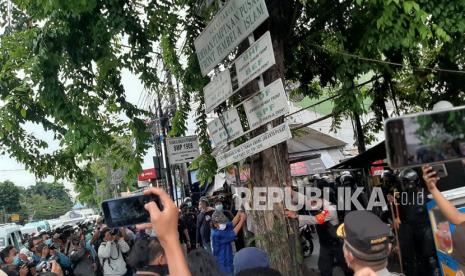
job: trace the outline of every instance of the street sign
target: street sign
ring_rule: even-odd
[[[271,38],[270,32],[268,31],[255,42],[234,61],[234,65],[236,69],[239,88],[244,86],[251,81],[259,76],[276,63],[275,60]]]
[[[267,19],[269,15],[264,0],[230,0],[216,15],[194,42],[195,47],[201,70],[203,76],[207,75],[210,71],[230,53],[234,50],[234,48],[250,34],[263,22]]]
[[[114,186],[120,185],[121,184],[126,173],[127,172],[126,169],[122,169],[120,168],[115,170],[111,169],[110,170],[110,184]]]
[[[11,214],[10,218],[11,222],[18,222],[20,219],[20,215],[18,214]]]
[[[216,146],[221,145],[236,138],[241,136],[244,132],[242,127],[238,113],[236,108],[232,108],[220,114],[224,123],[218,118],[208,123],[208,129],[212,138],[212,139]],[[227,138],[229,134],[229,139]]]
[[[144,169],[142,173],[138,175],[138,181],[145,181],[158,178],[157,177],[156,170],[155,168],[150,168],[152,169]]]
[[[280,78],[267,86],[256,95],[243,103],[245,111],[249,124],[250,129],[254,129],[275,119],[289,112],[289,107],[287,103],[287,99],[284,88],[281,78]]]
[[[198,142],[197,140],[197,136],[185,136],[187,137],[166,138],[168,157],[170,164],[179,164],[184,163],[191,162],[200,155]]]
[[[205,109],[206,113],[210,113],[212,111],[219,105],[233,95],[233,90],[231,82],[231,78],[229,68],[220,73],[215,77],[212,80],[209,84],[204,87]]]
[[[280,143],[292,138],[292,135],[288,123],[284,123],[264,133],[259,135],[244,143],[224,153],[220,154],[215,158],[220,169],[253,155]]]

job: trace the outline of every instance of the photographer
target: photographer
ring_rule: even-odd
[[[103,275],[119,275],[121,276],[127,273],[126,263],[124,260],[123,254],[128,252],[130,250],[129,246],[124,239],[124,237],[118,237],[117,234],[118,230],[116,229],[111,230],[107,228],[102,231],[104,241],[100,245],[98,251],[98,255],[101,264],[103,268]]]
[[[15,259],[19,259],[18,254],[18,253],[15,247],[11,246],[7,246],[7,247],[0,251],[0,258],[3,264],[1,265],[1,269],[8,275],[12,275],[27,276],[29,273],[29,269],[27,265],[25,264],[19,265],[15,265]]]
[[[51,265],[52,261],[57,261],[61,268],[68,271],[71,267],[71,261],[67,256],[57,251],[53,244],[50,247],[41,242],[36,248],[36,255],[40,255],[41,258],[36,267],[37,272],[48,271],[51,269]]]
[[[71,239],[72,249],[69,256],[71,261],[73,264],[73,274],[76,276],[94,276],[96,272],[97,268],[96,263],[96,256],[92,252],[89,247],[86,243],[83,233],[75,233]]]

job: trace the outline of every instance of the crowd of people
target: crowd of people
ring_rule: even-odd
[[[147,203],[145,207],[150,214],[151,221],[147,224],[113,229],[106,226],[103,217],[93,221],[86,221],[75,226],[63,226],[50,233],[42,232],[34,236],[25,236],[23,243],[27,246],[19,250],[11,245],[0,252],[1,266],[0,275],[28,276],[44,275],[63,276],[73,275],[80,276],[172,275],[176,276],[205,275],[219,276],[224,275],[282,275],[279,271],[272,269],[268,254],[257,247],[245,247],[241,234],[247,218],[245,212],[239,210],[231,212],[221,197],[211,202],[206,198],[200,198],[197,209],[189,198],[179,207],[172,201],[167,193],[159,188],[150,188],[143,193],[158,195],[163,206],[161,211],[154,202]],[[406,275],[434,275],[437,265],[431,231],[423,204],[401,206],[399,220],[383,221],[383,217],[368,211],[354,211],[346,213],[342,219],[335,208],[328,208],[332,203],[321,198],[311,202],[311,206],[321,206],[302,214],[287,210],[285,215],[302,223],[315,225],[319,237],[320,251],[318,265],[322,276],[331,275],[335,265],[340,266],[346,275],[398,275],[388,271],[388,258],[392,250],[392,229],[400,231],[400,250],[411,250],[403,255]],[[465,218],[437,189],[437,176],[430,166],[424,166],[423,175],[426,186],[446,218],[456,225],[457,233],[463,233]],[[418,193],[422,190],[418,184],[420,175],[411,171],[405,171],[398,175],[387,173],[383,174],[384,187],[388,187],[390,182],[412,193]],[[457,259],[465,262],[464,246],[459,237],[454,239]],[[350,180],[342,178],[342,182]]]

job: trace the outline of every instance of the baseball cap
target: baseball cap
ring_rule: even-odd
[[[465,265],[465,223],[463,223],[459,225],[456,225],[455,230],[452,234],[452,238],[453,250],[452,255],[460,264]]]
[[[269,259],[267,253],[262,250],[255,247],[247,247],[240,250],[235,254],[233,262],[234,269],[234,273],[236,274],[244,270],[262,267],[268,268],[270,266]]]
[[[223,224],[227,223],[229,221],[227,217],[226,217],[222,211],[215,211],[212,215],[212,220],[214,223]]]
[[[347,214],[344,219],[344,223],[339,226],[337,230],[337,235],[345,240],[350,250],[351,249],[356,249],[351,251],[354,256],[362,260],[369,261],[378,261],[387,258],[388,254],[388,246],[390,230],[387,224],[383,223],[377,216],[370,212],[366,211],[354,211]]]

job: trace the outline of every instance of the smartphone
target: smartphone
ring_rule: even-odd
[[[448,175],[447,170],[445,164],[435,164],[437,165],[432,165],[433,170],[436,172],[438,177],[441,178],[446,178]]]
[[[439,164],[445,162],[460,160],[465,158],[465,106],[461,106],[450,110],[435,111],[413,114],[385,120],[386,149],[388,161],[392,168],[417,167],[425,164]]]
[[[148,212],[144,209],[145,204],[151,201],[155,202],[160,210],[163,210],[163,207],[160,201],[158,196],[154,195],[145,195],[142,193],[138,193],[128,197],[119,198],[107,200],[102,202],[102,208],[106,224],[111,228],[120,227],[145,223],[150,221],[150,216]]]

